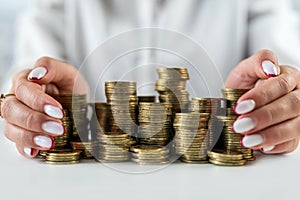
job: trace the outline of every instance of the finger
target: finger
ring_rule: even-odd
[[[81,94],[86,93],[88,88],[87,84],[83,78],[73,66],[67,63],[47,57],[42,57],[36,62],[34,67],[28,76],[28,80],[40,84],[40,85],[45,84],[53,83],[59,88],[62,93],[72,93],[72,92]],[[76,80],[80,84],[76,84],[76,88],[74,88]]]
[[[280,74],[280,69],[278,65],[278,61],[276,55],[271,51],[266,50],[262,50],[257,53],[251,57],[243,61],[232,71],[227,80],[224,87],[228,88],[245,89],[252,88],[259,79],[267,79],[267,78],[276,76]]]
[[[296,90],[267,105],[257,109],[250,113],[240,116],[238,120],[234,122],[233,126],[233,130],[237,133],[248,134],[262,130],[272,125],[280,123],[290,119],[298,117],[300,114],[300,90]]]
[[[273,126],[262,131],[260,131],[260,133],[264,139],[264,145],[268,146],[272,146],[287,142],[289,141],[300,137],[300,133],[297,131],[300,130],[300,117],[298,117],[293,119],[292,119],[277,125]]]
[[[272,150],[268,151],[266,151],[263,149],[261,149],[262,152],[266,154],[273,154],[286,153],[290,153],[294,151],[298,146],[299,142],[299,139],[295,139],[290,141],[289,141],[275,146]]]
[[[34,110],[41,112],[44,112],[49,116],[60,119],[64,117],[64,113],[61,104],[52,97],[45,93],[44,90],[41,85],[39,85],[35,83],[29,82],[26,78],[26,77],[28,70],[18,74],[14,79],[15,84],[14,85],[13,90],[12,92],[16,95],[17,99],[24,103],[26,105]]]
[[[20,146],[30,148],[41,150],[48,150],[52,148],[54,144],[54,139],[46,135],[40,134],[42,133],[33,132],[29,131],[17,126],[7,123],[5,125],[4,132],[5,136],[10,140]]]
[[[284,122],[265,129],[256,133],[249,135],[247,135],[242,139],[241,144],[245,147],[250,148],[255,150],[264,147],[273,147],[279,144],[280,144],[296,139],[300,137],[300,133],[298,131],[300,128],[300,117],[298,117]]]
[[[7,122],[18,126],[30,131],[42,133],[47,134],[49,134],[53,136],[63,135],[65,132],[65,128],[60,120],[56,119],[54,119],[42,113],[33,110],[28,107],[20,102],[14,97],[12,97],[5,99],[2,103],[2,114],[3,118],[5,118]]]
[[[40,151],[32,148],[25,147],[20,145],[16,145],[18,152],[23,156],[29,158],[33,158],[37,156],[39,152]]]
[[[238,114],[244,114],[256,108],[258,108],[271,102],[277,99],[298,88],[299,86],[300,75],[299,71],[293,68],[285,66],[287,67],[281,67],[282,74],[277,77],[267,80],[257,86],[245,94],[239,99],[238,103],[235,108],[235,112]],[[251,106],[249,103],[250,99],[253,103]]]

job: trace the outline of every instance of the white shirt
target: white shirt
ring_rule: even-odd
[[[18,69],[31,67],[36,59],[42,56],[49,56],[64,60],[79,68],[87,56],[91,53],[105,41],[113,36],[139,28],[152,27],[174,31],[186,36],[203,46],[214,63],[224,81],[232,69],[244,58],[262,49],[271,49],[278,55],[280,63],[296,66],[300,66],[300,30],[298,16],[291,10],[291,1],[285,0],[159,0],[36,0],[31,10],[23,15],[20,20],[18,45],[15,65]],[[186,67],[183,62],[163,53],[151,52],[144,51],[132,57],[130,55],[121,63],[116,62],[113,71],[120,71],[118,75],[105,76],[104,80],[119,79],[122,74],[135,66],[149,63],[158,62],[162,64]],[[130,79],[138,81],[140,85],[146,84],[151,80],[155,82],[155,72],[144,70],[134,72]],[[98,61],[90,59],[90,66],[82,71],[88,80],[98,81],[94,74]],[[181,47],[197,58],[197,50],[177,43],[175,39],[172,44],[176,50]],[[151,34],[146,34],[140,39],[152,44],[156,42]],[[133,42],[134,38],[126,44],[116,42],[114,51]],[[209,90],[219,90],[221,84],[217,84]],[[203,74],[208,79],[214,79],[212,74]],[[195,66],[199,69],[212,66]],[[203,92],[203,96],[208,96],[208,92]]]

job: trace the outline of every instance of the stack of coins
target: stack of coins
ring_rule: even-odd
[[[173,137],[172,126],[172,107],[170,104],[156,103],[139,103],[139,113],[138,117],[139,121],[139,128],[138,137],[140,144],[151,145],[159,145],[163,146],[168,144]]]
[[[227,115],[225,116],[217,116],[217,119],[218,123],[216,123],[216,129],[220,129],[221,126],[222,128],[222,132],[218,142],[215,149],[219,149],[223,150],[228,154],[231,152],[238,152],[243,153],[245,159],[249,161],[254,160],[255,158],[253,154],[253,150],[243,147],[240,142],[241,141],[243,137],[241,134],[237,134],[233,132],[232,128],[233,122],[237,119],[238,115],[234,114],[234,107],[236,104],[239,98],[249,90],[243,89],[223,89],[222,92],[224,96],[228,101],[227,108]]]
[[[107,127],[107,121],[109,118],[109,113],[110,115],[108,108],[107,103],[95,103],[95,115],[97,119],[97,123],[95,124],[99,125],[97,127],[97,132],[104,132],[109,131],[109,127]]]
[[[129,149],[132,153],[132,158],[131,160],[136,163],[143,165],[160,164],[168,164],[169,162],[168,156],[169,152],[169,150],[165,147],[157,145],[136,145],[138,146],[133,146]]]
[[[66,149],[64,150],[57,151],[59,150],[54,151],[50,151],[46,153],[45,158],[45,162],[48,164],[75,164],[80,162],[81,156],[81,151],[74,151]]]
[[[137,91],[136,82],[105,82],[105,90],[107,101],[107,110],[109,117],[107,123],[108,130],[105,131],[114,132],[123,132],[134,136],[136,132],[136,128],[137,119],[136,115],[137,101]]]
[[[72,142],[71,143],[73,150],[77,151],[81,151],[82,153],[82,158],[85,159],[92,159],[94,158],[93,153],[93,151],[95,147],[95,143],[90,141],[88,142],[83,142],[81,141],[75,142],[74,141]]]
[[[181,155],[180,160],[187,163],[201,164],[208,163],[208,159],[207,154],[209,137],[208,130],[208,125],[210,114],[206,113],[177,113],[174,121],[175,135],[175,150],[178,155]]]
[[[60,102],[64,109],[67,109],[70,114],[71,118],[70,122],[73,126],[72,140],[86,140],[88,139],[87,122],[86,114],[87,110],[87,98],[86,94],[63,94],[58,96],[54,96],[55,99],[59,102]]]
[[[248,160],[244,159],[244,155],[243,154],[239,152],[235,152],[231,151],[230,152],[222,151],[216,151],[218,150],[214,151],[208,152],[208,154],[210,158],[209,162],[216,165],[229,166],[241,166],[246,165],[247,161]]]
[[[222,93],[224,98],[228,100],[229,100],[227,106],[227,112],[226,112],[228,116],[235,115],[237,115],[234,112],[234,107],[237,103],[238,99],[244,94],[250,90],[246,89],[234,89],[224,88],[226,89],[222,89]]]
[[[189,76],[188,72],[186,68],[158,68],[157,71],[159,76],[159,80],[157,80],[156,85],[156,91],[159,92],[159,101],[163,103],[171,104],[173,108],[174,112],[179,112],[186,111],[189,104],[189,94],[187,90],[186,89],[186,83],[188,79],[189,81]]]
[[[152,103],[156,102],[156,96],[138,96],[138,104],[144,102]]]
[[[64,109],[64,111],[65,115],[63,119],[61,119],[63,126],[64,124],[65,130],[65,134],[64,134],[60,136],[54,137],[54,147],[53,145],[52,149],[61,149],[68,148],[69,146],[69,142],[72,135],[73,130],[72,117],[68,109]]]
[[[95,152],[96,159],[101,162],[122,162],[127,161],[130,159],[129,150],[131,146],[135,144],[135,141],[129,136],[131,135],[121,132],[108,132],[104,133],[99,133],[98,138],[99,145],[98,147],[98,151],[97,153]]]
[[[189,112],[204,113],[211,113],[211,115],[217,115],[221,116],[226,114],[227,102],[227,100],[225,99],[213,98],[192,98],[189,108]]]

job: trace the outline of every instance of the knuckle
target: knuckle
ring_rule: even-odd
[[[38,109],[42,107],[42,102],[41,104],[42,99],[41,97],[43,96],[43,92],[42,94],[40,93],[41,94],[36,93],[38,94],[33,94],[31,98],[31,101],[33,108],[38,108],[36,109],[41,110],[43,109]]]
[[[25,124],[26,128],[32,131],[38,132],[42,131],[39,125],[41,125],[45,120],[42,114],[36,114],[32,112],[28,112],[26,117]]]
[[[50,63],[54,60],[52,58],[45,56],[44,57],[40,57],[37,61],[36,64],[39,65],[48,66],[52,64]]]
[[[24,91],[25,87],[25,85],[21,83],[18,83],[16,86],[15,91],[15,95],[19,98]]]
[[[289,80],[288,78],[283,76],[279,76],[278,79],[277,84],[278,82],[279,89],[285,93],[288,93],[289,91],[289,87],[290,83],[289,85]]]
[[[1,107],[1,113],[3,117],[3,118],[7,119],[8,118],[10,114],[13,110],[14,107],[12,102],[11,99],[12,98],[7,98],[9,99],[6,99],[2,102]]]
[[[4,127],[3,132],[5,137],[10,140],[13,141],[13,139],[11,135],[11,131],[10,130],[9,125],[6,121],[4,124]]]
[[[264,114],[265,112],[264,116],[265,114],[264,118],[265,116],[265,122],[268,124],[272,124],[273,121],[276,116],[276,111],[273,109],[265,109]]]
[[[294,93],[290,93],[288,100],[289,99],[290,106],[292,109],[297,115],[297,116],[300,115],[300,100],[299,96],[296,93],[292,92]]]
[[[259,55],[265,57],[274,57],[275,55],[276,54],[272,51],[267,49],[263,49],[259,51],[258,54]]]
[[[286,153],[290,153],[294,151],[297,147],[299,143],[299,140],[297,139],[295,139],[289,142],[288,143],[286,149]]]
[[[271,95],[270,95],[268,90],[262,89],[260,91],[259,89],[258,98],[259,98],[261,102],[269,102],[270,100]]]

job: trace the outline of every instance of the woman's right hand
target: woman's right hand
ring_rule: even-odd
[[[34,157],[38,154],[39,150],[49,150],[53,145],[53,137],[61,135],[65,133],[65,129],[60,120],[64,115],[62,107],[51,95],[68,94],[74,93],[83,94],[88,92],[88,85],[84,79],[73,66],[67,63],[63,62],[47,57],[43,57],[38,60],[32,69],[25,70],[16,74],[13,79],[10,94],[15,94],[15,96],[9,96],[2,101],[1,106],[1,114],[5,120],[4,129],[4,133],[7,138],[16,144],[16,146],[21,155],[28,157]],[[74,88],[75,81],[79,81],[75,84],[80,86],[75,88]]]

